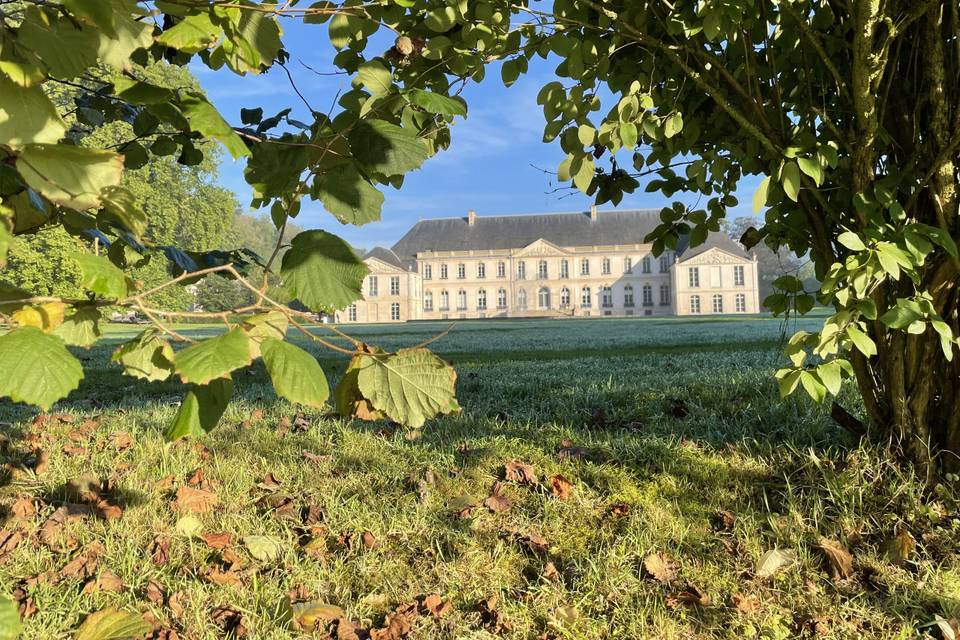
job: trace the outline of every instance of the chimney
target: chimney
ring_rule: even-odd
[[[590,217],[591,221],[596,221],[598,216],[598,209],[596,205],[592,205],[590,211]]]
[[[473,226],[475,225],[476,217],[476,211],[474,210],[469,210],[468,213],[468,224],[469,226]]]

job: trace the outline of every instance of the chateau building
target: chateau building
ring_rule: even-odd
[[[398,322],[413,320],[553,316],[652,316],[755,313],[759,311],[757,262],[737,243],[721,232],[708,235],[706,242],[693,248],[682,238],[676,251],[653,257],[652,246],[643,239],[659,224],[659,210],[599,211],[594,207],[589,212],[480,217],[472,211],[465,217],[421,220],[391,248],[376,247],[363,258],[371,271],[363,283],[363,299],[334,314],[337,323]]]

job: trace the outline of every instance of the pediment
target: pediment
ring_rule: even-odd
[[[516,253],[517,256],[545,256],[570,255],[570,253],[554,244],[541,238],[531,243]]]
[[[363,261],[369,268],[372,274],[388,273],[393,274],[398,274],[407,273],[407,271],[396,266],[373,257],[369,257]]]
[[[708,250],[702,253],[685,260],[681,257],[679,263],[687,265],[733,264],[748,264],[750,260],[715,247]]]

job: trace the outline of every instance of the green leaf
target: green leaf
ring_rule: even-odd
[[[243,10],[238,12],[239,18],[235,23],[231,22],[230,27],[225,30],[226,38],[222,45],[227,61],[231,68],[240,73],[248,72],[259,73],[261,65],[269,67],[277,56],[282,46],[280,28],[275,18],[267,12]]]
[[[176,353],[173,360],[177,372],[185,383],[203,385],[215,379],[229,378],[230,373],[251,363],[249,339],[243,330],[237,327],[218,336],[199,342]]]
[[[826,396],[826,388],[815,374],[810,371],[804,370],[800,372],[800,382],[804,389],[815,402],[822,403]]]
[[[877,356],[877,349],[873,340],[858,328],[851,326],[847,328],[847,335],[856,348],[863,354],[868,357]]]
[[[120,299],[126,297],[129,291],[127,278],[123,272],[104,257],[90,254],[74,254],[74,260],[80,265],[81,275],[80,284],[83,288],[108,299]]]
[[[101,316],[99,309],[85,306],[78,309],[53,331],[53,334],[63,340],[67,345],[88,348],[94,345],[102,335],[99,323]]]
[[[0,73],[18,86],[23,88],[27,88],[35,86],[41,83],[45,78],[43,71],[37,66],[32,64],[8,60],[4,60],[0,59]]]
[[[592,147],[596,136],[596,129],[592,126],[588,124],[580,124],[577,129],[577,136],[580,144],[586,147]]]
[[[753,213],[756,214],[760,212],[766,205],[769,191],[770,177],[768,176],[763,178],[753,196]]]
[[[232,395],[234,384],[230,378],[212,380],[209,384],[193,386],[188,390],[172,423],[165,432],[164,436],[169,442],[183,437],[199,437],[215,428],[224,413]]]
[[[260,346],[264,340],[271,338],[279,340],[283,340],[288,329],[289,321],[286,315],[279,311],[272,311],[249,317],[243,321],[242,326],[250,340],[251,358],[261,357]]]
[[[424,23],[429,30],[439,33],[443,33],[448,31],[457,23],[457,17],[455,9],[450,6],[444,6],[428,12],[425,18]]]
[[[132,66],[131,58],[137,50],[149,48],[153,42],[153,25],[151,21],[145,20],[136,20],[130,11],[120,11],[115,13],[116,23],[115,27],[116,37],[111,37],[106,33],[99,34],[98,56],[102,62],[118,70],[125,70]]]
[[[119,76],[114,79],[114,89],[117,96],[132,104],[140,105],[161,104],[170,102],[175,99],[175,93],[169,89],[146,82],[134,80],[125,76]]]
[[[797,160],[800,170],[814,180],[815,184],[818,186],[822,185],[823,173],[818,158],[799,157]]]
[[[277,560],[282,556],[284,548],[283,543],[277,539],[269,536],[251,535],[242,538],[242,542],[252,557],[260,561],[267,562],[272,562]]]
[[[440,413],[446,414],[456,412],[459,408],[455,395],[456,374],[452,368],[426,348],[400,350],[394,355],[363,356],[359,368],[357,380],[360,392],[378,410],[383,412],[395,421],[410,427],[419,428],[429,419]]]
[[[840,244],[853,251],[861,251],[866,250],[866,246],[861,239],[855,232],[849,231],[845,231],[837,236],[837,240]]]
[[[126,375],[151,381],[167,380],[173,369],[174,352],[168,341],[160,336],[155,329],[148,329],[133,339],[118,347],[112,356],[112,360],[122,365]]]
[[[664,124],[664,135],[667,139],[671,138],[682,131],[683,125],[683,119],[681,114],[677,112],[668,115]]]
[[[329,389],[325,375],[315,358],[305,351],[291,344],[272,338],[266,338],[261,345],[261,351],[264,363],[270,375],[277,394],[291,402],[298,403],[321,409],[329,396]]]
[[[181,51],[185,53],[197,53],[208,48],[212,44],[220,39],[221,29],[213,23],[208,13],[200,13],[186,16],[180,22],[156,36],[156,41],[161,44]]]
[[[356,160],[372,171],[388,176],[399,175],[418,168],[428,158],[428,149],[424,143],[408,130],[382,120],[359,121],[348,133],[348,142]]]
[[[15,402],[24,402],[47,410],[56,402],[78,387],[83,375],[82,367],[77,359],[71,355],[60,339],[33,327],[24,327],[9,332],[0,337],[0,380],[0,397],[9,397]]]
[[[619,129],[621,140],[625,148],[632,149],[637,145],[639,137],[637,126],[632,122],[621,123]]]
[[[66,17],[51,19],[50,14],[41,10],[34,5],[28,5],[23,22],[20,26],[17,35],[17,44],[35,53],[41,60],[52,76],[64,79],[70,79],[79,75],[88,68],[96,65],[98,39],[97,32],[92,28],[78,28],[73,21]]]
[[[5,75],[0,74],[0,144],[16,149],[32,143],[55,143],[63,137],[67,127],[53,104],[39,85],[26,88],[19,86]]]
[[[17,604],[8,598],[0,596],[0,640],[13,640],[19,636],[22,630]]]
[[[778,381],[779,390],[781,398],[786,398],[794,392],[799,384],[801,374],[802,370],[796,369],[782,369],[776,373],[775,377]]]
[[[382,193],[363,178],[353,165],[340,165],[331,169],[318,180],[319,198],[326,210],[335,216],[344,224],[360,225],[379,220],[384,197]]]
[[[151,629],[151,625],[144,620],[139,614],[129,613],[110,608],[88,615],[74,637],[74,640],[130,640],[148,633]]]
[[[291,248],[282,256],[281,275],[286,287],[294,297],[311,309],[332,311],[342,309],[361,297],[361,284],[369,270],[348,244],[338,237],[321,230],[313,230],[300,233],[291,240]]]
[[[56,204],[79,210],[99,208],[102,202],[101,194],[104,189],[120,184],[123,170],[123,156],[109,151],[89,149],[67,145],[31,144],[24,148],[17,160],[16,165],[22,177],[31,187]]]
[[[74,16],[99,28],[111,37],[116,37],[114,15],[115,8],[112,2],[107,2],[103,0],[62,0],[62,4]]]
[[[781,173],[781,183],[787,195],[792,201],[797,202],[801,183],[801,176],[799,167],[795,161],[789,161],[784,164]]]
[[[587,155],[581,162],[579,170],[573,176],[574,185],[583,193],[587,193],[592,183],[595,176],[595,164],[592,156]]]
[[[467,108],[466,103],[461,100],[449,97],[439,93],[425,91],[418,89],[414,89],[406,94],[410,102],[420,107],[430,113],[451,116],[467,117]]]
[[[389,92],[392,87],[393,73],[383,63],[377,60],[371,60],[360,65],[355,76],[360,85],[367,89],[374,96],[380,96]]]
[[[181,97],[180,106],[192,129],[207,137],[215,139],[222,143],[234,159],[251,155],[250,151],[242,139],[232,128],[211,103],[202,95],[195,93],[190,93]]]
[[[842,368],[839,361],[834,360],[821,364],[817,368],[817,374],[829,393],[836,396],[839,393],[842,382],[841,372]]]
[[[147,231],[148,221],[142,206],[138,203],[135,195],[129,190],[124,187],[109,187],[103,190],[101,194],[104,208],[98,216],[100,222],[106,220],[117,224],[131,233],[135,238],[139,238]]]

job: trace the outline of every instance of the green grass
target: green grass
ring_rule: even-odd
[[[313,411],[303,413],[310,425],[287,432],[277,426],[297,416],[297,408],[276,399],[260,364],[237,376],[238,395],[218,429],[203,440],[209,458],[191,444],[164,442],[160,434],[173,415],[182,390],[173,383],[144,384],[121,376],[109,362],[111,347],[137,328],[114,327],[106,344],[83,354],[89,373],[80,390],[54,410],[76,416],[72,424],[50,419],[42,428],[31,427],[36,411],[0,404],[0,422],[11,441],[1,459],[16,468],[35,446],[50,453],[49,468],[39,474],[14,470],[0,490],[0,509],[9,510],[19,495],[41,499],[38,514],[3,525],[27,536],[0,564],[0,594],[48,570],[55,578],[69,561],[98,542],[105,547],[96,572],[111,571],[124,581],[121,590],[85,593],[77,577],[31,582],[28,590],[37,612],[23,622],[30,640],[68,638],[86,614],[108,606],[150,615],[189,640],[223,638],[210,609],[225,604],[240,610],[251,639],[293,638],[280,613],[289,590],[342,607],[356,623],[376,627],[396,607],[435,591],[452,602],[452,610],[438,621],[425,614],[414,619],[410,638],[717,638],[792,638],[822,632],[829,638],[913,638],[929,632],[935,616],[960,617],[960,516],[956,494],[923,495],[920,486],[872,449],[849,440],[819,407],[804,399],[779,400],[773,380],[783,328],[774,319],[618,319],[461,322],[432,348],[456,364],[463,414],[432,421],[416,438],[382,424],[351,423]],[[230,532],[238,555],[246,559],[240,587],[212,583],[203,572],[221,565],[221,552],[177,532],[173,495],[199,467],[219,498],[217,509],[198,515],[205,533]],[[84,519],[68,525],[78,548],[59,554],[38,540],[39,529],[67,496],[66,484],[88,473],[110,481],[125,512],[119,520]],[[513,508],[496,514],[481,506],[461,518],[450,504],[467,495],[483,501],[511,459],[532,464],[542,485],[503,484]],[[390,348],[413,345],[443,328],[442,324],[351,327],[361,339]],[[832,581],[817,545],[821,537],[839,541],[854,555],[853,576]],[[296,507],[319,506],[324,517],[316,530],[264,508],[263,496],[287,496]],[[754,575],[760,555],[773,548],[795,550],[798,562],[765,580]],[[238,540],[247,535],[268,535],[284,543],[279,559],[252,560]],[[666,585],[644,574],[643,558],[656,550],[675,559],[677,579]],[[918,543],[902,567],[888,560],[881,546],[898,531],[909,531]],[[494,594],[510,630],[485,626],[476,604]],[[143,593],[151,580],[185,604],[183,610],[150,602]],[[711,598],[705,606],[678,605],[674,597],[692,584]],[[549,479],[558,473],[574,483],[570,500],[558,500],[549,491]],[[319,356],[333,382],[344,367],[343,359],[301,343]],[[584,459],[561,459],[556,452],[566,438],[589,452]],[[171,542],[168,563],[157,565],[150,556],[157,537]],[[117,453],[109,438],[117,431],[134,435],[134,448]],[[713,516],[723,509],[736,515],[732,531],[717,531]],[[68,435],[89,417],[97,427],[74,443]],[[730,606],[734,595],[757,598],[751,613]],[[550,548],[533,552],[523,538],[533,534],[544,537]],[[272,494],[257,484],[270,472],[282,483]],[[371,550],[358,541],[366,530],[378,540]],[[307,554],[302,545],[313,535],[320,553]],[[856,411],[853,389],[846,389],[842,402]],[[69,442],[85,449],[72,456],[62,450]],[[630,505],[624,516],[610,513],[616,503]],[[207,334],[220,328],[192,326],[184,330]],[[549,562],[559,571],[551,580],[543,574]],[[328,457],[306,462],[303,451]]]

